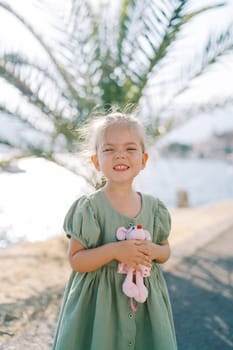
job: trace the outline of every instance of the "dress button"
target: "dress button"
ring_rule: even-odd
[[[128,316],[130,320],[131,319],[133,318],[133,314],[131,313],[130,312]]]
[[[128,343],[128,344],[130,348],[133,344],[130,340]]]

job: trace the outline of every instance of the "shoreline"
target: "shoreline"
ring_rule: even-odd
[[[29,347],[23,344],[26,339],[36,337],[34,341],[47,342],[39,349],[50,349],[52,337],[66,282],[71,271],[66,256],[68,241],[64,235],[44,241],[36,242],[23,242],[0,250],[1,267],[0,276],[1,281],[0,298],[0,349],[20,349]],[[199,248],[218,235],[233,226],[233,200],[228,200],[209,204],[196,208],[190,208],[174,209],[170,211],[172,219],[172,231],[169,239],[172,250],[172,255],[170,259],[163,267],[166,271],[172,270],[182,258],[193,254]],[[34,328],[35,336],[31,335]],[[40,335],[44,338],[39,341]]]

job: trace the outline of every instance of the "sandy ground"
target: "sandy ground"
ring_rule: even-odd
[[[19,350],[23,349],[32,350],[50,350],[58,313],[64,289],[70,270],[66,257],[67,243],[66,238],[60,237],[43,242],[31,243],[25,243],[8,248],[0,253],[0,260],[1,264],[0,277],[1,284],[0,291],[0,350]],[[190,254],[221,233],[233,226],[233,201],[224,201],[193,209],[188,208],[180,209],[175,209],[171,211],[173,225],[170,240],[173,253],[169,262],[163,267],[168,270],[173,268],[179,259]]]
[[[67,243],[65,238],[58,238],[56,239],[51,239],[45,242],[29,243],[24,243],[20,245],[6,249],[0,255],[1,266],[0,277],[1,282],[0,293],[0,349],[50,349],[51,347],[46,347],[49,343],[48,334],[50,337],[54,330],[55,320],[64,290],[64,286],[70,271],[66,256]],[[43,346],[37,336],[43,340],[44,344]]]

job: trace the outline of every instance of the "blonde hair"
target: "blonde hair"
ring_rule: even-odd
[[[145,131],[143,126],[137,118],[132,114],[128,114],[117,112],[113,112],[106,115],[97,116],[92,118],[88,125],[83,128],[81,132],[81,137],[84,141],[85,153],[88,153],[89,156],[96,154],[98,149],[98,145],[105,132],[108,128],[116,125],[120,125],[137,131],[140,137],[141,144],[143,153],[145,152],[146,148],[146,136]]]

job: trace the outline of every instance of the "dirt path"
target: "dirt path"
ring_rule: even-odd
[[[225,232],[204,246],[193,255],[182,260],[173,271],[165,274],[173,307],[173,311],[179,350],[228,350],[233,349],[233,266],[232,252],[233,240],[233,225],[232,229]]]
[[[37,342],[37,337],[32,335],[44,334],[51,329],[50,324],[54,323],[54,319],[61,302],[65,284],[70,270],[66,258],[67,243],[64,239],[60,238],[37,243],[25,243],[18,246],[12,247],[2,252],[0,256],[1,269],[0,276],[1,283],[0,294],[0,349],[8,349],[8,345],[3,344],[11,344],[13,338],[14,349],[23,349],[22,343],[17,340],[19,334],[21,340],[28,338],[30,346],[24,349],[31,349],[33,342]],[[34,349],[45,349],[45,347],[39,344]],[[38,326],[41,330],[38,332]],[[28,334],[32,336],[25,336]]]

